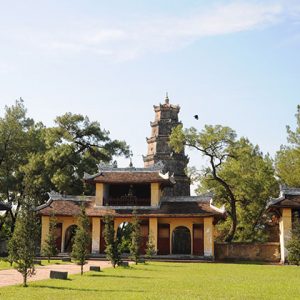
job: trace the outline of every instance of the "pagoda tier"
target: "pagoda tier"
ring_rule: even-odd
[[[179,153],[174,152],[169,145],[169,137],[173,129],[182,123],[179,121],[178,116],[180,109],[178,105],[169,104],[169,99],[167,96],[164,104],[159,104],[158,106],[154,106],[155,116],[154,122],[150,122],[151,130],[151,136],[145,140],[147,140],[148,148],[147,155],[143,157],[145,167],[149,167],[160,161],[162,161],[165,167],[163,171],[174,175],[176,183],[173,187],[168,187],[164,189],[164,195],[169,196],[190,196],[190,181],[185,172],[189,160],[183,151]]]

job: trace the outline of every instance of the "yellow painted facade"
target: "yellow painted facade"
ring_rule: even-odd
[[[151,234],[155,248],[157,251],[158,239],[158,224],[170,224],[170,254],[172,254],[172,238],[173,232],[177,227],[182,226],[186,227],[189,229],[191,237],[191,255],[193,251],[193,224],[204,224],[204,256],[214,257],[214,247],[213,236],[214,232],[213,217],[195,217],[175,218],[169,217],[163,218],[151,217],[149,218],[141,218],[141,220],[149,220],[149,234]],[[101,241],[100,237],[101,231],[101,222],[102,218],[98,217],[92,217],[90,221],[92,226],[92,254],[98,254],[100,250],[100,245]],[[67,229],[72,225],[77,225],[77,221],[76,217],[69,217],[57,216],[57,222],[62,224],[62,241],[61,248],[63,253],[65,246],[65,237]],[[49,217],[43,215],[42,220],[42,245],[46,238],[49,228]],[[114,219],[114,225],[115,233],[122,222],[132,222],[132,217],[119,217]]]
[[[49,216],[42,216],[41,220],[42,224],[41,231],[41,248],[43,248],[43,246],[49,232],[49,228],[50,218]]]
[[[292,227],[292,209],[290,208],[283,208],[281,211],[281,216],[279,224],[280,232],[280,244],[281,258],[281,262],[284,263],[286,259],[288,253],[286,248],[286,244],[289,239],[290,239]]]
[[[203,224],[205,219],[200,217],[198,218],[160,218],[158,219],[158,223],[165,224],[170,224],[170,251],[172,255],[172,238],[173,232],[177,227],[182,226],[186,227],[189,229],[191,236],[191,253],[193,250],[193,224]]]
[[[100,249],[100,240],[101,224],[100,220],[101,221],[99,217],[93,217],[92,220],[92,253],[96,254],[99,253]]]
[[[96,183],[96,190],[95,205],[98,206],[103,206],[104,189],[104,184],[102,183]]]
[[[209,218],[204,218],[204,256],[209,256],[213,257],[214,255],[214,231],[213,218],[211,217],[207,217]]]
[[[158,205],[160,201],[161,196],[161,192],[159,183],[151,183],[151,206],[158,206]]]
[[[77,225],[77,218],[75,217],[68,217],[60,216],[62,217],[56,216],[57,222],[62,224],[62,237],[61,246],[62,252],[64,252],[65,244],[65,237],[67,229],[72,225]]]
[[[158,234],[158,229],[157,231],[158,225],[158,219],[156,218],[149,218],[149,235],[151,236],[152,240],[153,243],[155,247],[155,251],[157,251]]]

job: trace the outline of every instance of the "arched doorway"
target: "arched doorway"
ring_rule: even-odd
[[[172,254],[191,254],[191,237],[190,230],[186,227],[182,226],[178,226],[180,227],[176,227],[173,231],[172,238]]]
[[[72,247],[74,242],[75,232],[76,234],[77,225],[72,225],[68,227],[65,233],[65,244],[64,251],[66,252],[70,252],[72,251]]]
[[[131,235],[132,231],[132,224],[128,222],[124,222],[120,224],[117,230],[117,237],[121,246],[121,250],[122,254],[129,254],[130,252]]]

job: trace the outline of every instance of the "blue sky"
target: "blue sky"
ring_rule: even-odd
[[[125,139],[132,147],[135,165],[142,165],[141,155],[146,153],[145,137],[150,135],[150,121],[154,119],[153,105],[164,101],[165,91],[169,92],[170,101],[181,106],[180,117],[186,127],[194,126],[200,129],[206,124],[219,124],[231,126],[241,136],[247,136],[254,144],[258,144],[264,152],[269,152],[273,155],[286,140],[286,124],[295,125],[296,106],[300,103],[300,1],[179,1],[175,0],[129,1],[72,0],[48,1],[0,1],[0,112],[2,116],[4,106],[13,104],[16,98],[23,97],[30,116],[51,126],[54,117],[69,111],[86,115],[100,122],[103,128],[110,130],[112,138]],[[201,165],[197,153],[190,153],[191,165]],[[197,113],[200,121],[194,120],[192,116]],[[129,161],[120,161],[126,165]]]

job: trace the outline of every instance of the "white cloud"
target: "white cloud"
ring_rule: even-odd
[[[68,29],[63,29],[58,32],[51,31],[40,33],[35,30],[31,32],[29,41],[33,44],[41,46],[43,50],[53,53],[64,53],[69,54],[86,52],[108,57],[119,60],[125,60],[132,59],[147,53],[154,53],[165,52],[189,45],[201,38],[209,36],[215,36],[229,34],[261,28],[275,24],[285,18],[285,8],[283,4],[260,4],[263,2],[248,2],[234,2],[224,5],[216,5],[205,11],[195,12],[189,14],[182,17],[178,17],[142,18],[114,26],[106,26],[93,21],[88,21],[84,23],[76,24]]]

